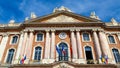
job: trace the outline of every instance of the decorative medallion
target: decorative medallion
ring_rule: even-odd
[[[67,36],[68,35],[64,32],[61,32],[59,35],[60,40],[61,39],[65,39]]]

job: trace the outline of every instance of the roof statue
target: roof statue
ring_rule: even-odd
[[[90,17],[96,19],[100,20],[100,18],[94,13],[96,12],[91,12]]]
[[[10,19],[9,24],[14,24],[15,22],[15,20],[11,20]]]
[[[31,12],[31,19],[36,18],[37,17],[34,12]]]
[[[113,18],[112,17],[111,22],[113,25],[118,25],[118,22]]]
[[[25,21],[29,20],[29,17],[27,17],[26,16]]]
[[[56,7],[53,11],[53,12],[64,11],[73,12],[71,10],[63,6],[62,6],[59,8]]]

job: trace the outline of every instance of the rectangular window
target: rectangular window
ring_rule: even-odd
[[[83,40],[86,41],[90,41],[89,34],[87,33],[83,33]]]
[[[43,39],[43,34],[37,34],[37,41],[42,41]]]
[[[115,43],[115,40],[113,36],[108,36],[109,42],[111,43]]]

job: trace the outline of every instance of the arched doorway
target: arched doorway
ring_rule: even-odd
[[[60,49],[60,55],[59,53],[58,60],[61,61],[68,61],[68,45],[67,44],[62,42],[62,44],[61,42],[58,46],[59,51]]]
[[[118,49],[112,49],[112,50],[116,63],[120,62],[120,55]]]
[[[91,47],[87,46],[85,48],[86,60],[93,60],[92,50]]]

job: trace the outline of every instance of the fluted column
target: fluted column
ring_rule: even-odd
[[[3,37],[2,42],[1,40],[0,51],[0,63],[2,59],[2,57],[5,57],[3,55],[7,44],[8,38],[8,34],[4,34]]]
[[[52,32],[51,37],[51,59],[55,59],[55,30],[50,31]]]
[[[27,51],[26,54],[27,58],[30,60],[32,48],[33,40],[33,30],[30,30],[30,34],[28,44],[26,51]]]
[[[24,55],[26,46],[27,40],[27,35],[28,37],[27,31],[24,31],[24,35],[22,36],[24,36],[22,46],[20,54],[21,57],[25,56]]]
[[[44,59],[49,59],[50,57],[50,36],[49,38],[50,34],[49,36],[49,30],[46,30],[46,37],[45,50]]]
[[[73,54],[72,52],[72,58],[74,59],[78,59],[77,48],[76,44],[76,40],[75,35],[73,30],[69,30],[71,31],[71,38],[72,50]],[[73,59],[73,61],[74,61],[74,60]]]
[[[79,59],[82,59],[83,57],[82,45],[81,42],[80,35],[79,31],[81,30],[76,30],[76,34],[77,42],[78,54]]]
[[[109,59],[109,60],[113,58],[112,57],[110,50],[110,47],[109,47],[107,39],[105,34],[102,30],[101,32],[100,30],[99,35],[101,46],[103,53],[104,56],[107,55]]]
[[[19,62],[19,60],[17,59],[19,59],[22,48],[23,38],[23,32],[21,32],[19,42],[16,53],[14,64],[18,64]]]
[[[95,46],[97,57],[98,61],[99,59],[102,54],[100,45],[97,33],[96,34],[96,30],[93,30],[93,37]]]

